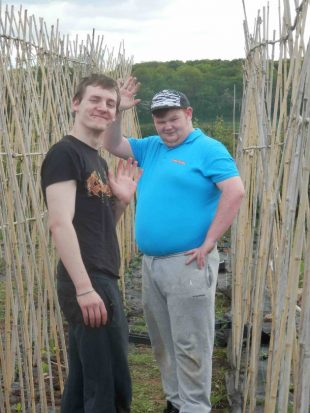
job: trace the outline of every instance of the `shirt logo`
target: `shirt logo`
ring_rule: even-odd
[[[186,164],[186,162],[181,160],[175,159],[171,160],[171,162],[172,162],[184,165]]]
[[[110,187],[108,184],[104,183],[100,176],[100,174],[95,171],[93,171],[87,180],[86,183],[89,196],[95,196],[101,198],[103,201],[104,197],[112,197],[112,192]]]

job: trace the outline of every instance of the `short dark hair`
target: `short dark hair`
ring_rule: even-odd
[[[76,89],[76,91],[73,97],[73,101],[77,99],[79,103],[83,99],[87,86],[99,86],[104,89],[113,90],[116,92],[117,98],[116,107],[117,111],[119,110],[120,100],[120,93],[118,85],[116,81],[112,78],[103,74],[97,74],[95,73],[83,78],[82,78]]]
[[[162,118],[166,116],[166,114],[172,110],[185,110],[182,108],[162,108],[164,109],[159,109],[155,110],[152,112],[152,116],[158,118]]]

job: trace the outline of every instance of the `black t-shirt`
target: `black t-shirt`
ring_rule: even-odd
[[[108,168],[105,160],[99,155],[98,151],[72,136],[68,135],[50,148],[43,162],[41,170],[41,183],[44,196],[46,201],[46,187],[57,182],[72,180],[77,181],[77,188],[73,223],[77,236],[84,264],[88,273],[98,271],[118,277],[120,261],[119,247],[117,238],[115,217],[113,209],[114,199],[108,181],[107,174]],[[58,276],[69,277],[60,260],[58,267]]]

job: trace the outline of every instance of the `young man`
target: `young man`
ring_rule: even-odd
[[[244,189],[234,161],[221,143],[207,136],[199,129],[194,129],[192,123],[192,109],[187,98],[183,93],[172,90],[163,90],[154,96],[151,103],[152,116],[158,135],[138,140],[133,138],[125,139],[121,134],[120,124],[121,113],[105,132],[105,147],[112,153],[123,158],[134,157],[144,172],[138,187],[138,201],[136,215],[136,237],[138,245],[143,253],[143,301],[145,315],[154,352],[160,367],[162,382],[167,401],[166,413],[207,413],[211,411],[210,401],[212,356],[214,336],[214,302],[219,260],[216,245],[217,241],[230,226],[237,212],[244,194]],[[134,96],[140,86],[131,77],[120,91],[123,97],[135,104]]]
[[[59,302],[69,326],[69,373],[62,400],[61,413],[121,413],[130,412],[131,394],[131,384],[127,361],[128,331],[118,287],[118,276],[120,256],[115,226],[117,221],[134,194],[138,177],[136,163],[129,159],[126,163],[120,162],[116,175],[109,173],[106,162],[99,154],[98,149],[103,145],[102,134],[110,123],[114,121],[118,113],[120,101],[119,91],[116,81],[103,75],[92,75],[82,80],[73,99],[74,124],[70,133],[53,146],[49,151],[43,163],[41,172],[42,187],[48,210],[48,225],[60,259],[57,270],[57,287]]]

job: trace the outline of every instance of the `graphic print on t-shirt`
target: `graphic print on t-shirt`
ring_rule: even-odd
[[[113,195],[110,187],[106,182],[105,184],[97,171],[93,171],[87,180],[86,183],[89,196],[94,196],[99,197],[103,202],[106,196],[110,198]]]

